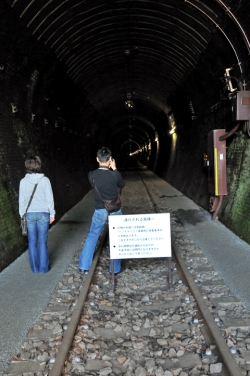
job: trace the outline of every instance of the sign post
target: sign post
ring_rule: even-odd
[[[172,255],[171,248],[170,213],[152,213],[148,214],[114,216],[109,216],[109,233],[110,255],[111,261],[115,259],[148,258],[166,257],[169,258],[169,285],[172,286],[171,269],[171,259]],[[111,262],[112,268],[112,285],[114,290],[114,273],[113,262]]]

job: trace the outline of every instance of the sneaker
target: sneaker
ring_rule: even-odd
[[[79,272],[82,274],[88,274],[88,270],[84,270],[79,268]]]

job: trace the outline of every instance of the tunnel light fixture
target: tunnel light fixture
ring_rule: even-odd
[[[12,102],[11,104],[12,112],[13,114],[17,112],[18,112],[17,106],[15,106]]]
[[[159,141],[158,132],[155,131],[155,136],[154,141],[157,142]]]
[[[171,135],[175,133],[176,129],[175,125],[169,132],[170,135],[171,133]]]
[[[140,153],[143,152],[143,148],[141,148],[135,151],[130,153],[129,155],[132,156]]]
[[[225,77],[227,85],[227,88],[230,93],[234,92],[238,89],[236,88],[238,87],[234,88],[232,83],[232,79],[233,77],[236,81],[236,78],[231,76],[230,73],[231,69],[232,71],[232,66],[231,68],[226,68],[225,71],[224,77]]]
[[[124,106],[125,104],[125,108],[129,110],[133,109],[134,105],[134,102],[133,101],[129,99],[130,100],[126,100]]]

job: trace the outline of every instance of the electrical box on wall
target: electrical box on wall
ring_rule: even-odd
[[[236,93],[232,99],[232,121],[246,121],[250,120],[250,91],[240,91]]]
[[[217,129],[219,130],[214,130],[208,133],[208,160],[209,158],[208,173],[209,193],[214,196],[227,195],[227,188],[226,165],[226,140],[222,141],[218,141],[220,137],[225,135],[225,129]]]

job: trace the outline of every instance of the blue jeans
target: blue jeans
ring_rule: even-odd
[[[49,224],[50,214],[41,212],[28,212],[26,215],[27,226],[28,232],[28,248],[31,268],[34,273],[45,273],[49,271],[49,257],[47,243]]]
[[[79,261],[79,268],[83,270],[89,270],[92,263],[93,257],[97,242],[106,222],[108,218],[108,213],[106,209],[96,209],[92,217],[92,221],[88,235],[83,247],[82,250]],[[121,268],[121,259],[114,259],[114,273],[120,272]],[[120,210],[109,215],[122,215],[122,211]]]

